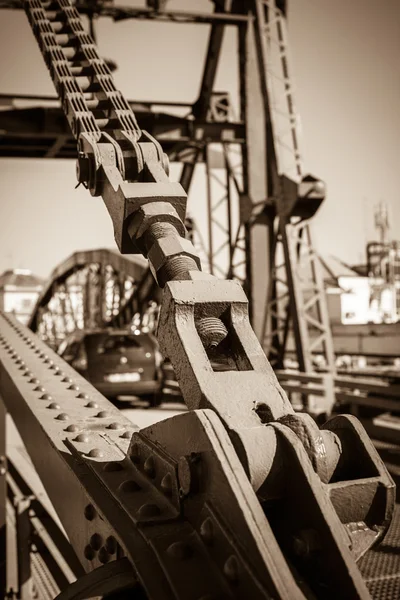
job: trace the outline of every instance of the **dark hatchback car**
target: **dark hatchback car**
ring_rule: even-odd
[[[76,331],[59,345],[58,354],[83,376],[91,382],[93,386],[109,399],[113,399],[119,396],[137,396],[146,397],[153,404],[161,390],[162,382],[161,364],[162,360],[155,338],[150,334],[138,331],[110,329],[102,330]]]

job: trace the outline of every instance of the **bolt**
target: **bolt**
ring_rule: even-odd
[[[175,559],[182,560],[189,558],[193,554],[191,547],[186,544],[182,542],[174,542],[167,548],[167,552],[170,557]]]
[[[149,504],[144,504],[139,508],[138,513],[139,517],[155,517],[160,515],[161,514],[161,510],[160,509],[157,505],[148,503]]]
[[[227,329],[224,324],[219,318],[213,317],[206,317],[196,321],[196,328],[205,349],[210,349],[215,348],[225,339],[228,334]]]
[[[56,419],[59,420],[64,421],[69,419],[69,416],[65,413],[59,413],[61,414],[57,415]]]
[[[170,473],[168,473],[162,478],[160,486],[162,490],[166,495],[170,495],[172,493],[173,487],[173,482],[172,477]]]
[[[95,458],[101,458],[104,456],[103,452],[99,449],[97,448],[93,448],[95,449],[91,449],[88,453],[88,457]]]
[[[206,544],[211,544],[213,540],[214,536],[214,527],[211,518],[206,518],[202,523],[200,529],[200,534],[202,538]]]
[[[145,461],[143,466],[144,470],[150,478],[154,478],[156,473],[155,466],[154,458],[150,455]]]
[[[191,491],[197,491],[198,487],[198,474],[197,469],[200,458],[199,454],[193,453],[189,456],[180,457],[178,464],[178,477],[180,488],[180,496],[187,496]]]
[[[121,491],[127,493],[135,492],[141,490],[141,487],[136,481],[132,480],[126,480],[120,484],[119,489]]]
[[[85,407],[90,408],[98,408],[98,404],[96,402],[92,401],[88,402],[85,406]]]
[[[239,565],[236,556],[232,555],[227,560],[224,565],[223,570],[226,577],[231,583],[237,583],[239,579]]]

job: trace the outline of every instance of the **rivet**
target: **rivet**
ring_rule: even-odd
[[[72,384],[67,388],[68,390],[79,391],[80,387],[75,384]]]
[[[132,480],[127,480],[123,482],[119,485],[119,490],[126,493],[135,492],[141,490],[141,487],[136,481]]]
[[[17,363],[15,364],[21,365],[23,368],[25,365],[24,361],[22,361],[19,357],[15,362]]]
[[[108,553],[110,554],[114,554],[116,553],[118,544],[116,539],[113,536],[109,536],[106,540],[105,545],[105,547]]]
[[[94,448],[89,451],[88,456],[92,458],[101,458],[104,456],[103,452],[99,449],[98,448]]]
[[[54,402],[50,404],[47,407],[47,408],[56,410],[60,410],[60,406],[56,403]]]
[[[40,380],[39,380],[36,378],[31,378],[28,383],[36,385],[40,384]]]
[[[38,349],[36,349],[33,351],[37,354],[40,354],[41,352],[41,350],[37,348]]]
[[[122,429],[123,427],[122,425],[116,422],[114,422],[110,424],[106,427],[109,429],[115,430]]]
[[[137,514],[141,517],[154,517],[160,515],[161,513],[160,507],[154,504],[143,504],[139,509]]]
[[[104,547],[102,547],[99,551],[98,556],[98,560],[102,563],[104,564],[110,561],[110,557],[106,548]]]
[[[77,395],[77,398],[84,399],[88,399],[89,397],[89,395],[85,393],[81,392]]]
[[[160,486],[161,486],[162,491],[167,495],[171,495],[173,487],[173,482],[172,477],[170,473],[168,473],[162,478]]]
[[[27,370],[23,373],[24,378],[25,377],[27,377],[31,378],[33,375],[33,373],[31,371]]]
[[[87,545],[84,550],[84,555],[86,559],[90,561],[94,559],[95,555],[95,551],[88,545]]]
[[[192,549],[186,544],[182,542],[174,542],[167,548],[167,552],[170,557],[176,559],[181,560],[189,558],[192,554]]]
[[[45,360],[49,358],[48,357],[44,352],[40,352],[39,357]]]
[[[84,515],[87,520],[91,521],[95,518],[96,514],[96,512],[94,507],[92,504],[88,504],[85,508],[84,511]]]
[[[107,411],[103,410],[105,411],[101,411],[95,416],[98,418],[106,418],[110,416],[108,411]]]
[[[69,377],[64,377],[62,380],[62,382],[67,383],[72,383],[72,379]]]
[[[96,533],[94,533],[91,537],[89,542],[90,546],[92,549],[97,551],[101,548],[103,541],[103,540],[100,534]]]
[[[145,461],[143,466],[144,470],[150,478],[154,478],[156,473],[155,468],[155,464],[153,456],[149,456]]]
[[[45,360],[44,358],[44,363],[49,365],[51,367],[54,363],[53,361],[48,358],[46,358]]]
[[[104,471],[109,472],[114,472],[123,470],[123,467],[120,462],[113,461],[105,464],[104,469]]]
[[[69,419],[69,416],[65,413],[61,413],[56,417],[54,417],[58,420],[64,421]]]
[[[137,463],[140,462],[140,451],[139,447],[137,443],[134,443],[131,448],[130,458],[133,463]],[[121,437],[125,436],[126,437],[124,433]]]
[[[39,399],[43,400],[47,400],[48,401],[53,400],[53,398],[50,394],[46,393],[44,394],[42,394]]]
[[[130,434],[132,433],[128,430],[124,432],[120,437],[123,439],[130,439],[132,434]]]
[[[200,534],[206,544],[210,544],[213,540],[214,536],[214,527],[211,518],[206,518],[202,523],[200,529]]]
[[[65,430],[66,432],[70,432],[73,433],[79,431],[80,428],[75,424],[70,424]]]
[[[58,366],[57,366],[55,367],[54,368],[54,374],[57,376],[64,376],[64,374]]]
[[[87,434],[83,433],[81,433],[75,438],[74,439],[75,442],[86,443],[90,442],[89,441],[89,437]]]
[[[227,560],[224,565],[223,570],[226,577],[231,583],[237,583],[239,578],[239,565],[236,556],[232,555]]]
[[[88,402],[85,406],[85,407],[90,408],[98,408],[98,404],[96,402],[92,401]]]

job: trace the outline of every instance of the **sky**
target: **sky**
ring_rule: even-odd
[[[380,200],[387,203],[391,219],[392,237],[400,240],[400,2],[396,0],[297,0],[289,1],[289,29],[296,102],[302,125],[302,145],[305,170],[324,180],[327,186],[327,198],[315,218],[315,239],[318,252],[323,255],[334,255],[351,264],[365,260],[365,242],[375,237],[373,210]],[[2,198],[0,204],[0,272],[8,268],[27,268],[44,278],[62,260],[75,250],[98,247],[114,247],[112,225],[101,198],[94,198],[81,187],[75,191],[75,162],[66,160],[0,159],[0,177]],[[131,100],[177,101],[194,101],[198,94],[208,35],[208,26],[154,23],[133,20],[116,23],[102,18],[96,26],[100,53],[115,60],[119,67],[115,75],[116,85]],[[23,12],[1,10],[0,16],[0,93],[55,94],[52,83]],[[215,89],[229,91],[237,107],[237,59],[234,29],[227,28]],[[206,0],[169,0],[168,7],[174,9],[210,11],[211,3]],[[200,168],[193,185],[189,206],[199,206],[199,198],[204,195],[204,180]],[[172,166],[172,178],[178,178],[179,166]],[[116,4],[141,4],[136,1],[126,0]]]

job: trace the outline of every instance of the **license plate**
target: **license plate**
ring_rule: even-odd
[[[133,372],[129,373],[115,373],[107,375],[104,378],[105,380],[113,383],[130,382],[135,382],[140,381],[141,377],[140,373],[136,372]]]

